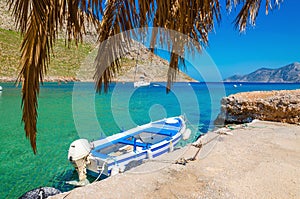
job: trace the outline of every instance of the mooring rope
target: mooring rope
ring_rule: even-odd
[[[199,142],[201,143],[195,145],[191,144],[188,145],[188,149],[185,151],[188,151],[190,147],[194,146],[194,147],[198,148],[198,149],[192,157],[187,159],[183,157],[180,158],[174,161],[175,160],[158,160],[160,159],[154,160],[156,159],[147,160],[147,162],[157,162],[164,163],[177,164],[186,165],[186,163],[196,160],[198,155],[203,147],[204,146],[208,144],[213,141],[213,140],[218,139],[221,134],[218,134],[211,139],[204,143]],[[210,153],[215,146],[217,142],[215,144],[208,153]],[[184,154],[183,155],[184,157]]]
[[[189,124],[189,128],[190,126],[194,132],[195,132],[195,134],[199,131],[201,134],[202,136],[202,134],[203,133],[198,130],[200,129],[193,127],[198,125],[194,125],[187,119],[184,120]],[[186,117],[185,116],[185,118],[186,118]]]
[[[101,171],[98,176],[91,184],[95,183],[100,177],[103,173],[104,172],[104,168],[106,164],[106,161],[105,161],[102,166]]]

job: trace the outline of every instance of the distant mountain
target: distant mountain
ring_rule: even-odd
[[[286,66],[277,69],[263,68],[257,70],[249,74],[245,75],[235,75],[228,78],[224,79],[224,82],[276,82],[289,83],[300,82],[300,63],[295,62]]]

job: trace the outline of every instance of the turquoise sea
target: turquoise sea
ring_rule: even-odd
[[[1,83],[3,90],[0,94],[0,140],[1,146],[0,167],[1,177],[0,198],[16,198],[29,190],[43,186],[51,186],[66,191],[73,188],[64,182],[76,179],[76,174],[67,159],[68,148],[71,142],[79,138],[96,139],[104,135],[109,135],[161,118],[185,114],[193,133],[188,142],[192,142],[201,134],[214,127],[213,122],[219,112],[221,98],[230,94],[246,91],[265,90],[300,89],[300,84],[268,84],[246,83],[241,84],[229,83],[174,83],[172,93],[166,94],[164,83],[153,83],[148,87],[134,89],[132,83],[120,83],[111,85],[107,94],[94,94],[94,83],[45,83],[41,88],[39,100],[38,133],[37,141],[38,155],[33,155],[30,145],[25,135],[21,121],[21,90],[10,83]],[[182,141],[181,145],[187,144]]]

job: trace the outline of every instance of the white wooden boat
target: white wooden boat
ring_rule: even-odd
[[[133,161],[141,161],[144,159],[151,159],[174,150],[174,147],[180,140],[185,133],[190,133],[190,130],[186,128],[186,124],[183,116],[178,116],[164,119],[146,124],[108,137],[106,138],[91,142],[85,139],[80,139],[73,142],[70,146],[68,155],[68,159],[72,162],[78,173],[80,182],[86,182],[86,173],[95,177],[99,177],[101,174],[108,176],[127,170],[127,166]]]
[[[0,91],[4,90],[3,89],[1,85],[0,87]]]
[[[141,81],[134,82],[134,88],[146,86],[149,86],[150,84],[150,82],[143,80],[139,80]]]

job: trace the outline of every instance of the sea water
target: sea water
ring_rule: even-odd
[[[1,177],[0,198],[17,198],[27,191],[42,186],[50,186],[65,191],[75,188],[65,182],[76,179],[77,175],[67,159],[68,148],[71,142],[77,139],[82,138],[93,140],[116,133],[153,121],[163,118],[180,115],[185,115],[192,132],[191,138],[186,142],[180,142],[181,146],[193,141],[201,134],[213,128],[213,122],[220,110],[220,101],[222,97],[239,92],[261,90],[300,89],[300,84],[286,84],[230,83],[175,83],[170,93],[166,93],[165,83],[153,83],[147,87],[133,88],[133,83],[120,83],[110,85],[107,94],[94,94],[94,83],[45,83],[41,88],[39,96],[37,145],[38,151],[37,155],[33,154],[29,142],[26,138],[21,120],[22,116],[21,103],[21,88],[9,83],[1,83],[3,90],[0,94],[0,141],[1,145],[0,168]]]

